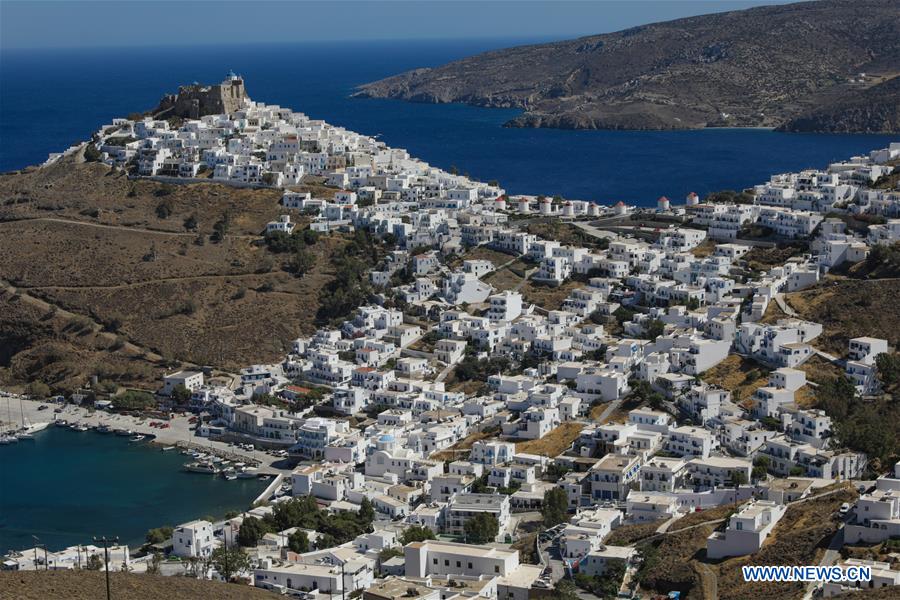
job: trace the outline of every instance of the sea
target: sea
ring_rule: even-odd
[[[0,172],[43,162],[49,155],[83,139],[115,117],[154,107],[164,93],[175,92],[181,83],[221,81],[230,70],[244,76],[249,95],[256,100],[282,105],[340,126],[374,136],[446,170],[452,167],[483,181],[497,180],[511,193],[561,195],[565,198],[653,205],[661,194],[679,202],[688,193],[742,188],[766,181],[771,174],[816,167],[898,141],[900,136],[792,134],[755,129],[716,129],[672,132],[586,131],[504,128],[503,124],[519,112],[515,110],[349,98],[356,86],[412,68],[433,66],[488,50],[544,40],[496,39],[488,40],[458,40],[303,43],[270,45],[58,50],[3,50],[0,56]]]
[[[0,556],[9,550],[35,547],[35,537],[51,551],[78,544],[90,544],[93,536],[118,537],[121,542],[133,547],[140,545],[149,529],[166,525],[172,526],[206,516],[221,518],[230,510],[246,510],[267,484],[257,479],[226,480],[220,476],[186,472],[181,468],[190,458],[175,450],[163,453],[160,447],[143,442],[130,442],[129,438],[89,431],[78,432],[65,428],[51,426],[35,434],[35,439],[0,447]]]

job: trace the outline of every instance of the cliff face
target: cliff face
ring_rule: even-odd
[[[203,116],[213,114],[232,114],[243,106],[245,102],[249,101],[242,78],[230,76],[220,84],[208,86],[196,84],[181,86],[177,94],[164,96],[155,110],[154,114],[167,117],[176,116],[184,118],[197,119]]]
[[[362,97],[388,97],[420,102],[461,102],[480,106],[521,108],[525,111],[510,126],[621,129],[679,129],[712,126],[777,126],[840,95],[859,93],[848,81],[859,73],[887,73],[900,71],[900,7],[895,0],[825,0],[701,16],[644,26],[613,33],[548,44],[525,46],[490,52],[429,69],[419,69],[361,86],[356,95]]]

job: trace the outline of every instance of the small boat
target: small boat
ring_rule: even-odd
[[[176,447],[174,446],[166,446],[161,449],[161,451],[166,452],[171,451],[176,449]]]
[[[130,437],[130,442],[139,442],[145,439],[144,435],[139,434],[135,436],[131,438]]]
[[[180,452],[180,454],[187,456],[191,456],[195,453],[189,449],[185,449]]]
[[[70,428],[74,431],[81,432],[85,432],[89,430],[90,429],[87,425],[81,424],[77,424],[73,426]]]
[[[0,436],[0,445],[8,445],[16,441],[19,441],[14,438],[12,440],[7,436],[3,435],[5,436]]]
[[[96,430],[98,433],[102,433],[106,434],[111,432],[111,429],[109,425],[105,424],[101,424],[97,426]]]
[[[273,476],[266,474],[264,474],[259,476],[259,479],[263,481],[267,481],[273,478],[271,477]]]
[[[185,465],[184,469],[190,472],[209,474],[215,474],[219,472],[219,469],[215,466],[209,463],[199,462],[193,462]]]
[[[257,467],[246,467],[237,472],[237,477],[240,479],[246,479],[257,478],[259,474]]]
[[[238,479],[237,478],[237,474],[235,470],[230,468],[222,472],[225,479],[229,481]]]
[[[16,439],[21,440],[33,440],[34,438],[33,434],[29,432],[22,432],[15,434]]]
[[[28,433],[36,433],[45,429],[49,426],[49,422],[40,422],[29,425],[26,429]]]
[[[133,431],[129,429],[115,429],[114,431],[115,435],[125,437],[134,435]]]
[[[54,421],[54,425],[62,427],[68,426],[68,422],[64,419],[59,419]]]

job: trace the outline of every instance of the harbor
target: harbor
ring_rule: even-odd
[[[6,396],[0,399],[0,429],[7,440],[0,449],[3,467],[0,471],[0,550],[22,548],[34,543],[34,535],[51,549],[89,541],[93,535],[114,535],[133,547],[141,544],[148,529],[206,516],[221,518],[229,511],[243,510],[278,490],[284,471],[272,465],[281,460],[264,452],[239,448],[223,443],[192,437],[190,416],[178,416],[166,422],[169,427],[159,428],[160,421],[88,410],[75,406],[36,402]],[[22,422],[32,429],[28,436],[9,436],[8,431],[21,432]]]

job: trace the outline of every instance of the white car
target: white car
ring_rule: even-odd
[[[843,516],[847,514],[849,512],[850,508],[850,504],[845,502],[841,506],[839,510],[839,514]]]

